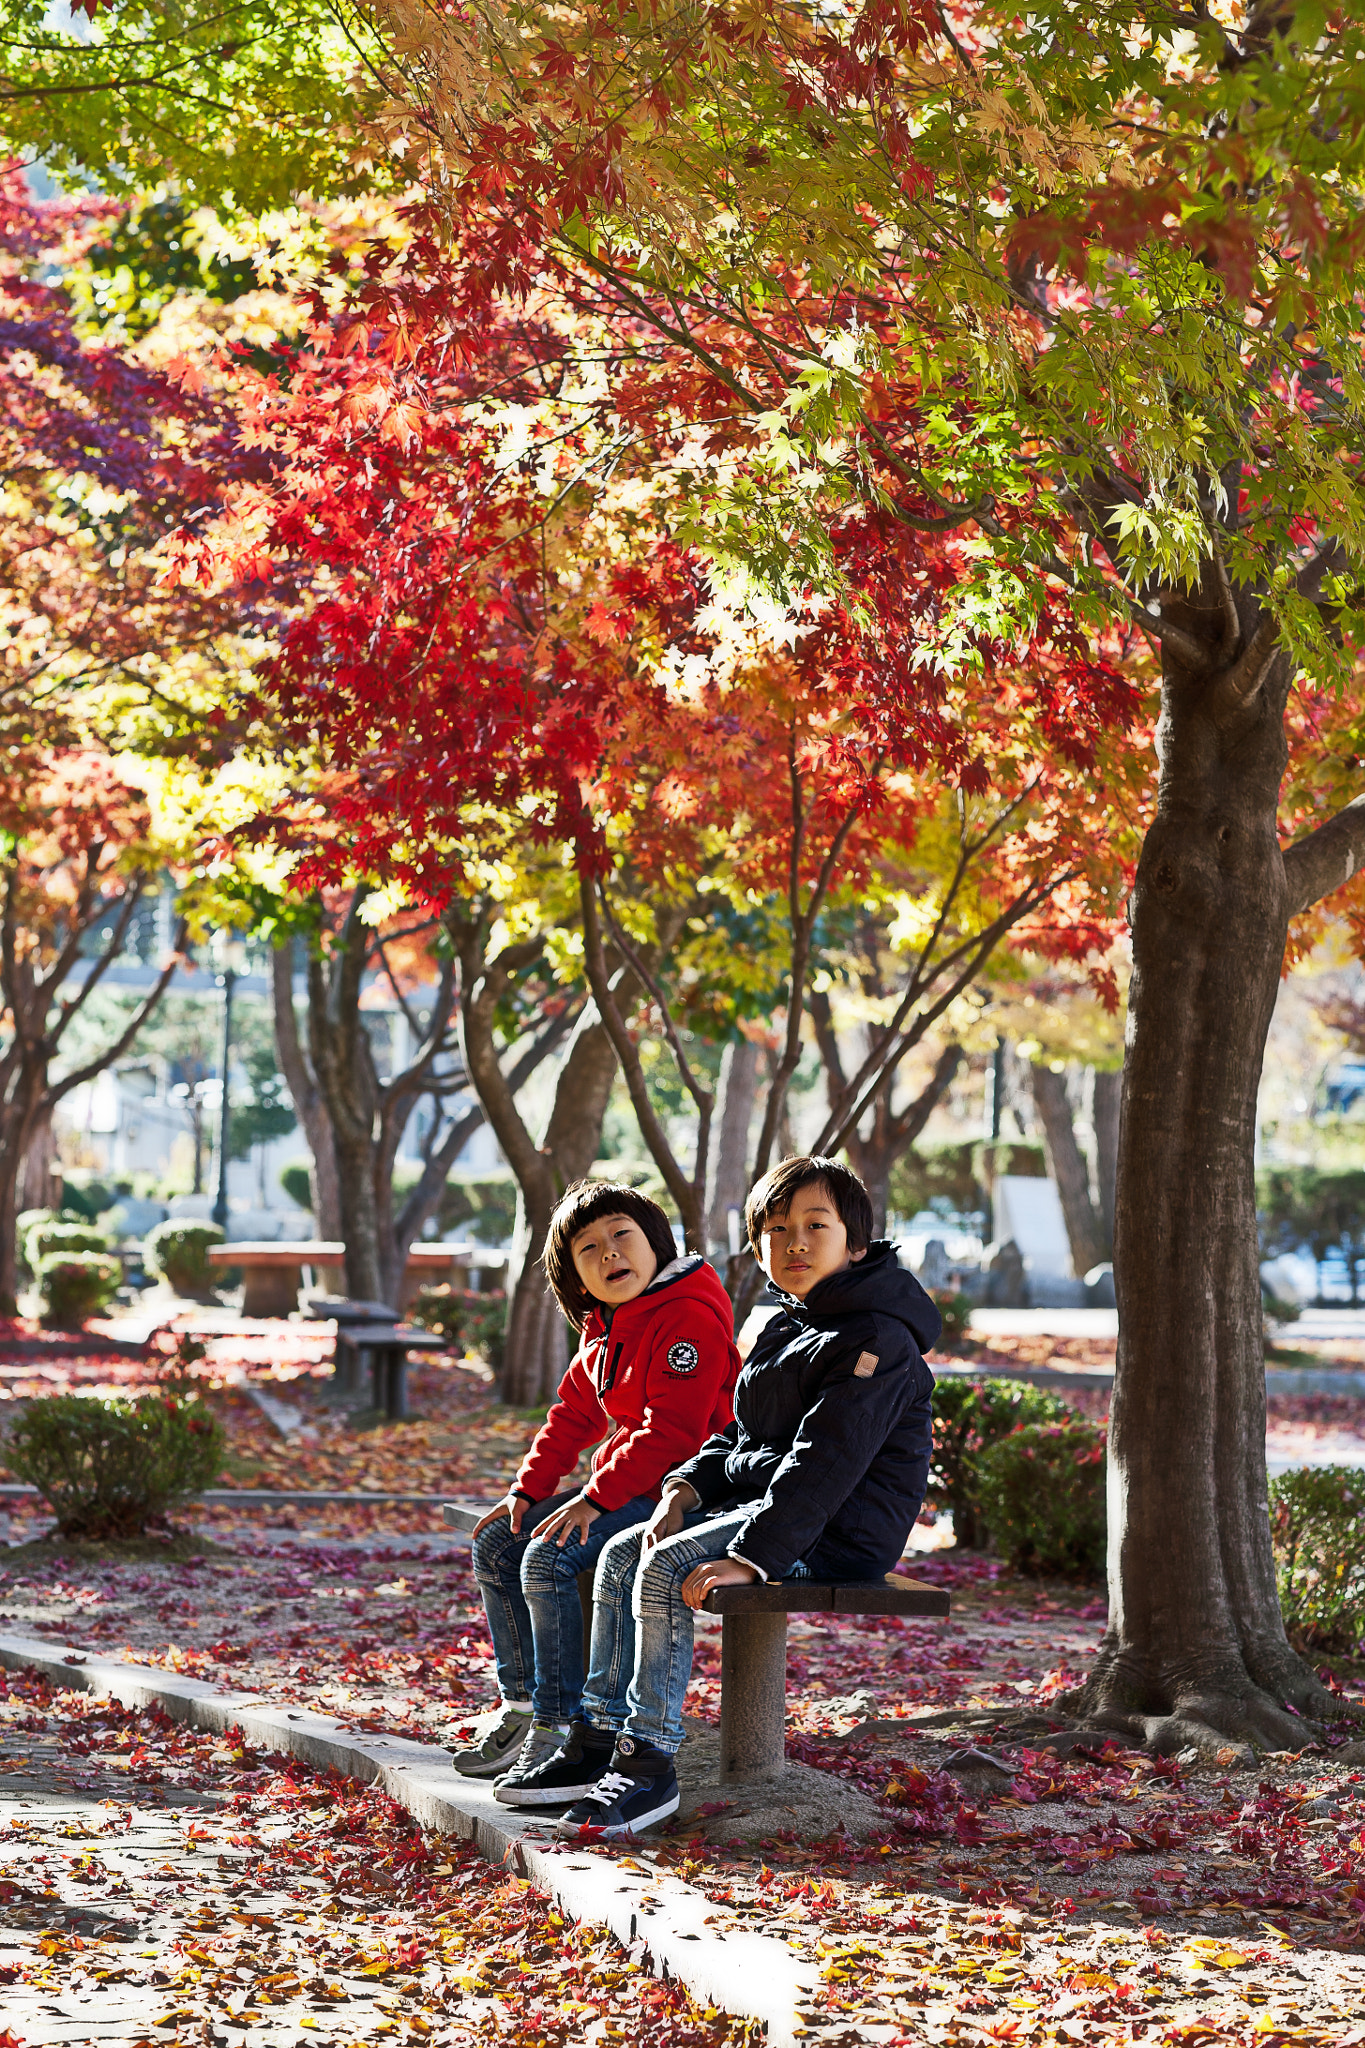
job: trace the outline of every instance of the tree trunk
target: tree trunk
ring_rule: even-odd
[[[343,1239],[340,1189],[331,1121],[320,1089],[308,1063],[298,1030],[293,997],[294,941],[288,938],[275,948],[272,959],[272,991],[276,1049],[291,1099],[309,1148],[311,1196],[315,1234],[321,1240],[335,1242]]]
[[[0,1314],[12,1316],[17,1313],[18,1255],[16,1224],[20,1208],[20,1178],[35,1132],[45,1115],[43,1066],[36,1060],[24,1056],[24,1047],[12,1048],[13,1064],[8,1079],[7,1097],[0,1112]]]
[[[551,1401],[567,1364],[568,1328],[539,1265],[553,1208],[566,1188],[589,1172],[600,1151],[602,1125],[616,1070],[616,1053],[593,1005],[581,1017],[558,1074],[553,1105],[539,1150],[544,1170],[520,1181],[516,1248],[521,1258],[512,1284],[501,1392],[502,1400],[515,1407],[540,1407]]]
[[[1257,1091],[1288,931],[1289,889],[1277,832],[1277,797],[1288,754],[1282,725],[1291,665],[1265,636],[1232,668],[1220,646],[1227,611],[1210,567],[1206,589],[1178,608],[1167,598],[1162,616],[1208,649],[1197,671],[1165,652],[1157,813],[1141,853],[1131,907],[1134,955],[1116,1206],[1116,1279],[1120,1334],[1108,1455],[1110,1621],[1092,1677],[1075,1702],[1090,1722],[1167,1751],[1214,1748],[1220,1738],[1299,1749],[1307,1732],[1296,1712],[1334,1711],[1324,1689],[1288,1645],[1279,1611],[1267,1508],[1264,1365],[1253,1168]],[[1235,622],[1244,650],[1255,627]]]
[[[1065,1073],[1056,1073],[1044,1062],[1031,1063],[1033,1096],[1044,1130],[1048,1158],[1059,1193],[1076,1277],[1081,1278],[1105,1257],[1103,1230],[1091,1198],[1088,1165],[1077,1141]]]
[[[746,1038],[728,1043],[722,1056],[718,1093],[718,1137],[707,1210],[707,1253],[711,1260],[724,1274],[731,1252],[728,1217],[732,1208],[742,1209],[748,1189],[748,1152],[749,1130],[758,1087],[759,1048]]]
[[[1092,1122],[1095,1134],[1097,1191],[1106,1247],[1106,1256],[1112,1258],[1120,1112],[1123,1076],[1121,1069],[1095,1069],[1093,1076]]]
[[[59,1210],[62,1204],[64,1190],[60,1167],[54,1164],[56,1158],[52,1118],[49,1114],[40,1115],[23,1160],[17,1197],[18,1212],[41,1208]]]

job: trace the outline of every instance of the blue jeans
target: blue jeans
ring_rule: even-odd
[[[730,1543],[753,1514],[752,1506],[710,1519],[701,1508],[685,1515],[683,1530],[658,1545],[641,1561],[643,1529],[635,1528],[613,1538],[602,1553],[596,1573],[590,1669],[583,1693],[583,1717],[598,1730],[627,1733],[673,1755],[683,1741],[682,1710],[693,1659],[694,1616],[681,1597],[682,1582],[699,1563],[726,1555]],[[810,1568],[798,1559],[786,1577],[810,1578]]]
[[[473,1540],[473,1559],[494,1648],[499,1693],[506,1703],[531,1703],[536,1720],[563,1724],[579,1713],[583,1679],[583,1623],[576,1582],[578,1574],[592,1565],[606,1544],[620,1533],[647,1521],[656,1503],[650,1496],[638,1496],[616,1510],[599,1514],[582,1542],[572,1535],[562,1548],[534,1537],[536,1527],[576,1494],[565,1493],[527,1508],[519,1534],[514,1534],[506,1517],[500,1517]]]

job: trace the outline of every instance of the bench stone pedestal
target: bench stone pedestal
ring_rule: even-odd
[[[785,1701],[787,1626],[785,1613],[725,1614],[722,1621],[721,1678],[721,1785],[780,1777],[785,1767]]]

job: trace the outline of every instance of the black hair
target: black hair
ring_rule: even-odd
[[[673,1230],[665,1211],[655,1201],[626,1184],[583,1179],[568,1187],[552,1214],[541,1261],[550,1286],[567,1320],[580,1329],[592,1308],[600,1305],[584,1286],[572,1259],[572,1242],[579,1233],[605,1215],[626,1215],[642,1229],[661,1270],[678,1256]]]
[[[785,1216],[797,1191],[818,1184],[825,1188],[845,1228],[851,1252],[864,1252],[871,1240],[874,1220],[871,1199],[863,1181],[850,1167],[832,1158],[815,1155],[789,1157],[768,1172],[751,1190],[745,1206],[746,1231],[753,1253],[758,1257],[763,1226],[773,1218]]]

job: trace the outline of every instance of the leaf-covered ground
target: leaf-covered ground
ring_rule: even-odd
[[[846,2041],[1135,2040],[1288,2044],[1365,2040],[1365,1782],[1354,1763],[1312,1755],[1202,1770],[1121,1753],[1058,1760],[1041,1746],[1049,1702],[1084,1673],[1104,1625],[1099,1589],[1013,1580],[996,1561],[941,1551],[917,1556],[913,1568],[952,1585],[955,1611],[947,1624],[889,1618],[793,1617],[789,1659],[790,1753],[871,1800],[871,1828],[810,1843],[779,1824],[759,1843],[742,1840],[745,1798],[718,1793],[701,1817],[634,1848],[634,1859],[667,1866],[732,1911],[819,1960],[827,1982],[825,2028]],[[439,1535],[429,1510],[375,1506],[203,1511],[193,1519],[207,1546],[196,1556],[21,1548],[0,1559],[0,1626],[157,1663],[321,1708],[359,1727],[453,1741],[493,1699],[491,1657],[462,1540]],[[477,1372],[445,1363],[414,1375],[417,1422],[358,1430],[325,1406],[315,1344],[272,1357],[225,1334],[206,1363],[229,1429],[235,1483],[493,1496],[513,1466],[535,1420],[497,1409]],[[1271,1428],[1361,1437],[1365,1404],[1347,1397],[1295,1396]],[[703,1622],[689,1712],[710,1723],[719,1713],[719,1623]],[[1012,1708],[1036,1715],[1026,1738],[985,1735],[970,1716]],[[246,1392],[252,1381],[294,1412],[283,1435]],[[999,1767],[952,1760],[973,1739],[986,1742]],[[22,1513],[10,1539],[38,1533],[39,1517]],[[61,1364],[96,1383],[103,1362]]]
[[[138,1713],[79,1694],[59,1693],[36,1676],[0,1674],[0,2044],[168,2042],[338,2043],[513,2040],[529,2048],[584,2042],[717,2048],[738,2033],[724,2014],[702,2012],[676,1985],[661,1982],[606,1934],[566,1924],[534,1887],[483,1862],[466,1844],[424,1833],[382,1793],[220,1737],[182,1728],[155,1710]]]

